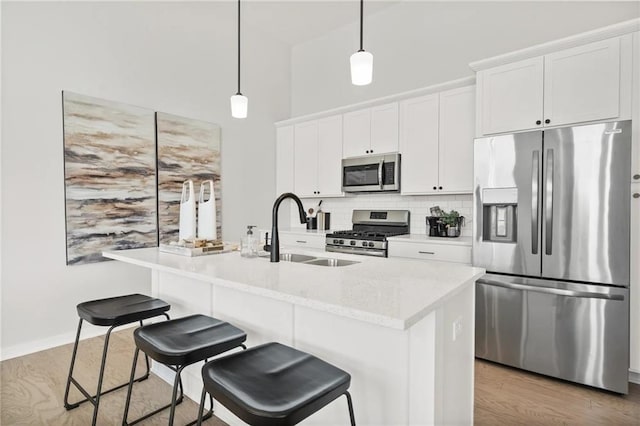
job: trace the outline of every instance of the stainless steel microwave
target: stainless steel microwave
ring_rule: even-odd
[[[400,153],[389,153],[387,154],[371,155],[347,158],[342,160],[342,190],[345,192],[378,192],[387,191],[391,192],[400,190]]]

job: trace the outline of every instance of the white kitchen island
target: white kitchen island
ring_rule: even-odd
[[[472,424],[473,420],[474,299],[475,282],[485,271],[481,269],[445,262],[379,258],[295,249],[295,252],[323,257],[354,260],[360,263],[339,267],[321,266],[290,262],[270,263],[268,258],[242,258],[238,252],[192,258],[158,252],[157,248],[104,252],[106,257],[150,269],[152,274],[152,295],[170,303],[172,318],[194,313],[203,313],[228,321],[247,332],[247,347],[275,340],[313,354],[349,372],[352,377],[351,389],[357,424],[364,425]],[[306,420],[304,424],[331,425],[350,424],[345,399],[340,398]],[[200,363],[185,370],[183,374],[186,393],[197,402],[201,391]],[[217,403],[216,415],[231,424],[242,423]],[[169,380],[168,370],[155,369]]]

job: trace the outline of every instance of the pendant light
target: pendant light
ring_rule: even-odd
[[[352,84],[360,86],[367,85],[372,82],[373,62],[373,55],[369,52],[364,51],[363,46],[363,0],[360,0],[360,49],[350,57],[351,75]]]
[[[245,96],[243,96],[240,90],[240,83],[241,59],[240,52],[241,54],[240,45],[240,0],[238,0],[238,56],[237,61],[238,77],[238,86],[237,93],[231,96],[230,100],[231,106],[231,111],[232,117],[237,118],[246,118],[248,111],[248,98]]]

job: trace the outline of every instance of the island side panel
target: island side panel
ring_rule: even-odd
[[[437,335],[436,328],[437,323],[436,318],[438,312],[432,312],[409,329],[409,397],[409,425],[431,425],[435,424],[437,394],[436,393],[436,339]]]
[[[408,332],[384,327],[295,305],[295,347],[319,357],[351,374],[352,378],[350,392],[353,398],[356,421],[358,425],[397,425],[408,424],[408,374]],[[303,425],[326,425],[349,424],[349,419],[346,398],[342,397],[306,420]]]

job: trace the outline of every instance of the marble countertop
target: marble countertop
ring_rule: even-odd
[[[463,236],[454,238],[436,237],[431,237],[427,235],[423,234],[408,234],[406,235],[401,235],[387,238],[388,241],[396,241],[418,243],[427,243],[452,245],[467,246],[472,247],[472,237],[465,237]]]
[[[295,248],[295,253],[306,254],[320,257],[354,260],[360,263],[341,267],[329,267],[290,262],[271,263],[268,258],[243,258],[238,252],[197,257],[187,257],[161,252],[156,248],[103,252],[105,257],[155,270],[181,275],[186,277],[259,295],[395,329],[406,330],[440,306],[446,300],[465,288],[485,273],[483,269],[455,263],[361,256]],[[290,252],[284,246],[280,252]]]

